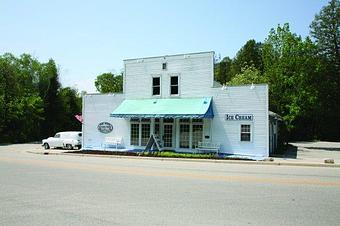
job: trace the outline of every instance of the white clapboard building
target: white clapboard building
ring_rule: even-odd
[[[196,53],[160,56],[124,60],[123,93],[105,94],[88,94],[83,96],[83,150],[106,150],[125,151],[150,149],[173,150],[179,152],[215,152],[221,155],[247,156],[251,158],[266,158],[277,146],[277,124],[278,116],[268,111],[268,85],[264,84],[237,86],[222,86],[214,80],[214,52],[202,52]]]

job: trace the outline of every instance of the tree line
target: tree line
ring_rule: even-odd
[[[262,42],[251,40],[247,41],[240,49],[234,58],[226,57],[215,63],[214,72],[215,80],[224,85],[235,85],[263,83],[269,84],[269,109],[282,116],[283,122],[281,132],[285,141],[294,140],[312,140],[316,139],[327,140],[340,140],[340,62],[339,53],[340,33],[339,29],[340,17],[340,5],[339,0],[331,0],[315,17],[310,26],[310,36],[303,38],[290,30],[289,24],[280,25],[275,29],[271,29],[266,39]],[[97,76],[95,83],[97,90],[102,93],[121,92],[123,85],[122,74],[105,73]]]
[[[310,26],[310,37],[303,38],[290,30],[289,24],[280,25],[275,29],[271,29],[267,38],[261,42],[250,40],[240,49],[234,58],[225,57],[215,64],[215,80],[225,85],[235,85],[257,83],[269,83],[269,109],[282,116],[283,120],[285,140],[305,140],[309,139],[340,140],[340,60],[339,53],[340,33],[339,29],[340,17],[340,0],[331,0],[315,17]],[[0,143],[33,141],[52,135],[56,132],[68,130],[81,130],[81,124],[75,120],[74,115],[81,113],[81,98],[77,90],[69,87],[62,87],[59,81],[59,71],[53,59],[43,64],[28,54],[24,54],[19,57],[7,53],[0,56]],[[123,78],[122,74],[105,73],[97,76],[95,83],[97,90],[102,93],[122,92],[123,86]]]
[[[269,109],[282,116],[285,127],[283,131],[286,140],[311,140],[315,139],[330,140],[340,140],[340,62],[339,53],[340,33],[339,29],[340,19],[340,5],[339,0],[331,0],[315,17],[310,26],[310,37],[302,38],[290,30],[289,24],[285,24],[270,31],[268,37],[262,42],[251,40],[247,41],[233,59],[226,57],[215,65],[215,79],[224,85],[235,85],[257,83],[269,83]]]
[[[7,53],[0,56],[0,139],[0,143],[8,143],[34,141],[54,135],[57,131],[77,130],[81,130],[81,123],[75,120],[74,115],[81,113],[81,98],[76,89],[68,87],[62,87],[59,81],[59,75],[57,66],[54,60],[50,59],[47,63],[42,63],[28,54],[24,54],[19,57]]]

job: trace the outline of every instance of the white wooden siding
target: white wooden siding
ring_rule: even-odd
[[[125,83],[124,87],[124,91],[127,100],[128,99],[153,98],[151,90],[152,90],[152,76],[159,75],[161,76],[161,98],[170,98],[170,76],[179,76],[179,97],[186,97],[201,96],[205,93],[208,93],[213,83],[213,52],[204,52],[206,53],[188,54],[140,59],[125,60],[124,65],[125,69],[124,78]],[[162,71],[162,63],[167,62],[167,69]]]
[[[125,143],[130,140],[126,140],[129,136],[128,131],[129,127],[124,119],[114,118],[110,117],[110,113],[124,100],[124,94],[106,94],[102,95],[98,94],[90,94],[83,97],[83,113],[82,113],[84,121],[83,124],[83,149],[87,149],[102,150],[104,147],[104,143],[105,137],[123,137],[123,142]],[[113,130],[111,133],[105,134],[98,131],[97,127],[100,122],[110,122],[113,126]]]
[[[204,97],[209,96],[213,97],[213,101],[214,119],[204,119],[203,136],[203,140],[221,144],[221,152],[224,153],[266,157],[269,153],[268,85],[240,86],[235,86],[227,87],[224,91],[220,88],[213,88],[213,52],[137,59],[124,60],[124,66],[125,70],[124,77],[124,93],[117,95],[108,94],[98,95],[85,95],[83,99],[83,115],[84,119],[83,130],[83,149],[102,149],[105,136],[123,137],[124,144],[125,148],[130,149],[137,147],[130,146],[130,121],[127,119],[110,118],[109,114],[125,99],[164,98],[172,98],[170,95],[170,76],[175,75],[179,75],[179,96],[174,97],[179,98]],[[253,114],[253,121],[226,121],[224,115],[228,113]],[[244,142],[240,141],[240,128],[242,123],[250,124],[252,133],[250,142]],[[158,97],[152,97],[152,76],[161,76],[161,95]],[[113,126],[113,131],[109,134],[102,134],[97,129],[98,124],[105,121],[110,122]],[[162,70],[162,63],[167,61],[167,70]],[[176,146],[179,147],[179,134],[176,134]],[[173,127],[179,133],[178,121]],[[178,148],[178,151],[184,151]]]
[[[245,155],[260,156],[268,156],[268,137],[267,133],[268,129],[268,115],[266,107],[267,107],[268,95],[268,85],[254,85],[253,89],[249,86],[235,86],[229,87],[225,90],[218,88],[211,88],[211,94],[213,97],[213,103],[214,117],[212,121],[212,141],[221,144],[221,152]],[[228,113],[253,114],[253,121],[226,121],[224,115]],[[252,135],[251,142],[240,141],[240,128],[241,124],[250,124],[252,128],[251,127]]]

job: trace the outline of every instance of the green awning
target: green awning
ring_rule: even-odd
[[[213,118],[212,101],[212,97],[204,97],[202,98],[188,98],[154,99],[125,100],[110,114],[111,117],[124,118]]]

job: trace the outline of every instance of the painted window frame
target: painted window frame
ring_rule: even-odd
[[[240,142],[252,142],[253,140],[253,131],[252,124],[248,123],[241,123],[239,129],[240,127]],[[249,134],[249,140],[242,140],[242,134]],[[249,132],[243,132],[242,130],[242,126],[249,126]]]
[[[162,93],[162,76],[159,74],[154,74],[156,75],[152,75],[151,78],[151,96],[154,97],[160,97]],[[159,94],[155,94],[154,96],[154,87],[158,87],[156,86],[154,86],[153,82],[154,78],[159,78]]]
[[[169,96],[180,96],[180,91],[181,93],[180,87],[181,81],[180,83],[180,78],[181,78],[180,74],[169,74]],[[172,94],[171,90],[172,86],[175,86],[171,84],[171,78],[173,77],[177,77],[177,94]]]
[[[143,136],[142,138],[143,129],[143,125],[149,125],[149,137],[151,134],[151,120],[149,119],[140,119],[142,118],[135,119],[131,118],[133,119],[130,119],[130,145],[132,146],[145,147],[145,145],[142,145],[143,139],[142,141]],[[133,144],[131,143],[132,139],[132,127],[133,123],[134,125],[138,125],[138,142],[137,144]]]
[[[200,118],[201,119],[194,119],[194,118],[190,120],[191,124],[191,148],[196,148],[196,145],[198,145],[197,143],[195,146],[194,141],[194,126],[201,126],[202,128],[201,132],[202,130],[201,140],[197,142],[203,142],[204,138],[204,120]]]
[[[168,63],[166,62],[162,62],[162,71],[166,71],[168,67]],[[165,66],[165,67],[164,68],[164,66]]]
[[[191,145],[191,120],[189,119],[179,119],[179,148],[181,148],[190,149]],[[186,147],[181,147],[181,143],[182,139],[181,134],[181,126],[183,125],[188,126],[188,146]]]
[[[140,129],[141,125],[140,127],[140,122],[139,118],[138,121],[135,119],[130,119],[130,145],[135,146],[139,146],[140,142],[140,136],[141,136],[140,132],[141,128]],[[131,125],[137,125],[138,127],[138,131],[137,129],[138,135],[138,137],[136,145],[135,143],[132,143],[132,128],[133,126]]]

